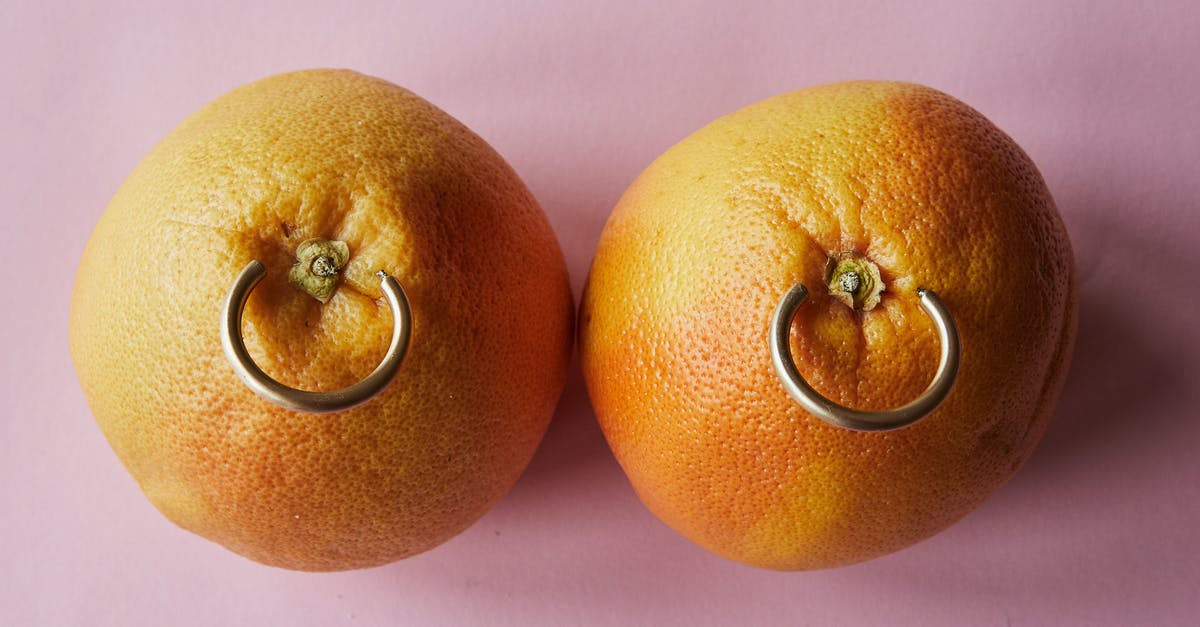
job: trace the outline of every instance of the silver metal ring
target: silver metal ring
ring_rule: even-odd
[[[258,367],[247,352],[241,334],[242,314],[251,291],[266,274],[265,265],[254,259],[243,270],[236,279],[223,304],[220,330],[222,347],[234,370],[245,384],[259,396],[283,408],[310,413],[334,413],[365,403],[385,388],[395,377],[407,352],[412,326],[410,304],[402,288],[394,278],[383,272],[377,273],[381,280],[381,288],[389,304],[393,318],[393,332],[390,344],[382,361],[371,374],[354,385],[338,390],[327,392],[304,391],[286,386],[271,378]]]
[[[833,425],[858,431],[883,431],[897,429],[913,423],[931,413],[948,395],[957,377],[960,360],[960,341],[956,326],[946,307],[932,290],[917,289],[921,307],[934,322],[941,345],[939,365],[931,383],[919,397],[906,405],[886,411],[863,411],[842,406],[820,395],[801,376],[794,363],[790,349],[790,327],[798,308],[807,298],[808,292],[804,285],[798,283],[788,291],[774,312],[770,322],[769,345],[774,369],[790,396],[811,414]]]

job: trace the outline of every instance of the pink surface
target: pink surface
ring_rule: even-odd
[[[750,9],[735,2],[607,3],[363,3],[271,2],[244,9],[240,3],[41,3],[7,2],[0,23],[3,255],[8,288],[0,332],[0,384],[7,400],[0,412],[0,625],[448,625],[691,624],[1151,625],[1194,624],[1200,614],[1200,454],[1200,336],[1194,328],[1200,230],[1200,12],[1193,3],[993,2],[921,3],[920,9],[847,2],[762,3]],[[284,70],[315,66],[347,66],[408,86],[467,123],[505,155],[544,205],[567,253],[577,296],[606,214],[628,183],[652,158],[704,122],[770,95],[815,83],[852,78],[904,79],[941,88],[980,109],[1021,143],[1041,168],[1073,235],[1081,280],[1081,324],[1076,361],[1050,432],[1032,461],[985,505],[954,528],[911,549],[861,565],[823,572],[774,574],[711,557],[658,522],[640,504],[605,446],[575,368],[551,431],[525,476],[494,510],[466,533],[430,553],[378,569],[336,574],[297,574],[257,565],[169,524],[143,497],[95,427],[74,376],[65,341],[69,292],[83,243],[115,189],[155,142],[201,104],[244,82]]]

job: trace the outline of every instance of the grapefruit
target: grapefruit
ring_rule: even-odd
[[[116,193],[87,244],[73,290],[69,343],[84,392],[103,434],[151,502],[173,522],[259,562],[292,569],[337,570],[378,565],[422,552],[451,538],[485,513],[514,483],[543,437],[563,386],[572,342],[572,302],[564,259],[547,219],[521,180],[492,148],[454,118],[404,88],[352,72],[321,70],[282,74],[237,89],[199,110],[155,147]],[[376,271],[396,277],[412,304],[412,337],[400,373],[380,394],[361,406],[327,415],[286,410],[258,397],[238,379],[220,347],[221,305],[239,271],[256,258],[268,272],[247,300],[241,332],[252,359],[272,378],[292,388],[322,392],[350,386],[372,372],[387,350],[393,323]],[[315,287],[296,277],[297,256],[319,270]]]
[[[703,547],[734,560],[774,570],[816,569],[854,563],[901,549],[944,529],[979,505],[1027,460],[1046,426],[1065,375],[1075,333],[1076,303],[1071,245],[1051,195],[1031,159],[985,116],[946,94],[914,84],[850,81],[780,95],[721,118],[686,138],[653,162],[624,193],[603,230],[580,306],[580,355],[588,390],[605,437],[640,498],[661,520]],[[941,297],[958,326],[963,353],[957,380],[943,404],[916,424],[894,431],[864,432],[829,425],[804,411],[786,392],[773,369],[768,348],[768,321],[786,292],[800,283],[811,293],[790,327],[790,348],[798,370],[817,392],[835,402],[859,410],[888,410],[915,399],[935,375],[939,346],[933,323],[921,310],[917,288],[929,288]],[[851,281],[831,275],[847,263],[861,270]]]

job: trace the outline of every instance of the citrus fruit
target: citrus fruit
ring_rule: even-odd
[[[70,347],[85,394],[102,432],[151,502],[172,521],[254,560],[297,570],[339,570],[384,564],[429,549],[468,527],[511,487],[543,437],[561,392],[572,344],[572,302],[564,259],[544,213],[516,174],[488,144],[449,115],[403,88],[349,71],[315,70],[275,76],[234,90],[196,112],[152,150],[115,194],[86,246],[74,288],[70,318]],[[223,301],[242,268],[257,258],[267,274],[249,295],[240,332],[251,358],[273,379],[292,388],[318,392],[340,389],[367,377],[386,354],[394,323],[375,272],[383,271],[397,279],[412,306],[411,340],[398,375],[376,396],[360,406],[324,415],[287,410],[257,396],[238,378],[222,351],[219,331]]]
[[[846,565],[901,549],[943,529],[975,508],[1026,461],[1046,426],[1068,365],[1075,329],[1074,268],[1068,237],[1048,189],[1031,160],[1010,138],[969,106],[929,87],[893,82],[851,82],[816,87],[777,96],[717,120],[672,147],[641,174],[620,199],[603,230],[580,306],[580,351],[583,371],[600,425],[618,461],[645,505],[664,522],[712,552],[745,563],[784,571]],[[856,410],[885,411],[910,402],[930,383],[940,360],[934,322],[920,309],[919,287],[935,291],[958,325],[962,363],[950,394],[936,410],[909,426],[889,431],[858,431],[823,423],[791,399],[774,370],[768,349],[768,322],[786,292],[801,283],[812,295],[798,310],[787,339],[797,370],[821,396]],[[846,263],[861,270],[852,282],[839,273]]]

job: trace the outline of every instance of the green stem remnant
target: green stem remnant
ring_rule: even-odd
[[[877,265],[861,254],[853,251],[848,251],[835,254],[829,260],[826,267],[826,282],[830,295],[849,307],[860,310],[871,310],[878,304],[884,285]]]
[[[345,265],[349,258],[349,248],[345,242],[320,239],[309,239],[299,245],[296,252],[297,262],[289,271],[289,282],[295,287],[324,303],[330,299],[336,289],[339,278],[338,271]]]

